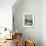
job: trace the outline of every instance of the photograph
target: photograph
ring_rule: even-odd
[[[34,25],[34,16],[31,14],[25,14],[24,17],[24,27],[33,27]]]

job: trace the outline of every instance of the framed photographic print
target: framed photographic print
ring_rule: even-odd
[[[25,13],[23,16],[23,23],[24,27],[34,27],[34,15],[29,13]]]

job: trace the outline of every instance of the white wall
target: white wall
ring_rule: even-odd
[[[0,0],[0,27],[6,27],[10,29],[12,28],[12,7],[16,1],[17,0]]]
[[[46,46],[46,0],[42,0],[41,3],[41,13],[40,17],[40,21],[39,25],[40,23],[40,27],[41,31],[40,29],[41,33],[41,34],[42,46]]]
[[[46,46],[46,0],[23,0],[23,2],[19,3],[21,4],[16,7],[16,5],[14,5],[14,9],[13,7],[15,18],[15,28],[19,31],[17,32],[22,32],[23,33],[25,38],[28,37],[26,38],[35,40],[35,42],[36,46],[42,46]],[[27,12],[31,13],[31,12],[35,13],[35,27],[33,28],[24,28],[23,25],[23,13],[24,13]],[[28,35],[27,36],[27,34],[28,34]],[[41,44],[42,45],[40,45],[40,44]]]
[[[26,38],[31,39],[35,41],[36,46],[41,46],[41,35],[40,31],[41,33],[40,28],[39,19],[40,15],[41,3],[41,1],[39,0],[24,0],[19,4],[21,5],[19,5],[12,10],[14,10],[14,14],[15,24],[15,28],[19,31],[17,32],[22,32],[25,39]],[[35,27],[29,27],[31,28],[27,27],[24,27],[23,24],[23,14],[27,12],[28,13],[33,13],[35,17],[35,21],[34,24],[35,22]],[[15,4],[14,6],[16,6]]]

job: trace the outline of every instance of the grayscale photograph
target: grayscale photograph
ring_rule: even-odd
[[[34,23],[34,16],[31,14],[25,14],[24,17],[24,27],[33,27]]]

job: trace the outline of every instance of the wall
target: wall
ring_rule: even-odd
[[[46,0],[42,0],[41,3],[41,11],[40,20],[40,24],[39,22],[40,25],[41,37],[42,46],[46,46]]]
[[[0,27],[6,27],[10,29],[12,29],[12,8],[13,4],[17,1],[15,0],[0,0]]]
[[[36,45],[37,46],[41,46],[41,36],[40,31],[41,33],[40,28],[39,19],[40,15],[41,11],[40,13],[41,9],[40,11],[41,7],[41,1],[39,0],[23,0],[18,6],[13,8],[14,14],[15,23],[14,21],[15,27],[15,29],[19,31],[17,32],[22,32],[23,34],[24,39],[27,39],[25,38],[29,39],[34,40]],[[25,13],[33,13],[35,17],[35,22],[34,20],[35,26],[33,27],[24,27],[23,24],[23,14]],[[14,6],[16,6],[15,4]]]

